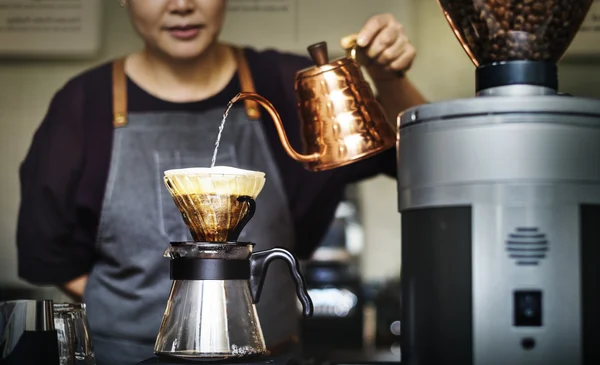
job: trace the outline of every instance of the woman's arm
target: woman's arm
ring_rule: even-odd
[[[81,276],[86,275],[92,265],[94,253],[93,236],[81,219],[84,210],[77,205],[78,188],[84,160],[85,140],[83,129],[83,113],[84,97],[82,83],[71,81],[55,95],[43,121],[35,133],[25,159],[20,168],[20,179],[21,195],[17,231],[18,270],[20,278],[37,285],[55,285],[76,295],[82,294],[85,283]]]
[[[400,113],[410,108],[427,103],[426,99],[409,79],[408,77],[398,77],[394,78],[373,80],[378,93],[378,99],[385,111],[388,122],[397,127],[397,118]]]

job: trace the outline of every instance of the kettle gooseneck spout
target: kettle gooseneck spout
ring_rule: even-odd
[[[249,92],[240,92],[229,102],[232,104],[240,100],[248,99],[255,101],[265,108],[273,119],[276,129],[282,144],[287,154],[295,160],[299,162],[309,162],[316,161],[321,157],[319,153],[314,153],[309,155],[305,155],[297,152],[291,145],[286,134],[282,121],[278,113],[272,104],[265,98],[255,93]]]

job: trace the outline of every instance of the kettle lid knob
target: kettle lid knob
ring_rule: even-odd
[[[308,45],[307,49],[313,61],[317,66],[321,66],[329,63],[329,60],[327,47],[327,43],[323,41],[309,46]]]

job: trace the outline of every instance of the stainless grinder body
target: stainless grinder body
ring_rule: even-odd
[[[562,96],[481,97],[432,104],[408,110],[400,118],[398,154],[398,193],[402,224],[402,284],[403,306],[402,363],[424,365],[464,364],[488,365],[534,364],[600,364],[600,338],[595,332],[600,326],[600,151],[600,101]]]

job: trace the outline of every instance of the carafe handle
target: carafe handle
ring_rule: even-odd
[[[310,317],[313,313],[313,303],[307,291],[304,279],[300,272],[298,262],[295,256],[287,250],[282,248],[275,248],[253,253],[250,258],[250,288],[254,303],[258,303],[260,298],[261,293],[268,267],[273,260],[278,259],[283,259],[288,265],[289,270],[295,282],[297,295],[302,305],[304,317]]]
[[[254,199],[249,196],[239,196],[237,199],[238,202],[246,202],[248,206],[246,213],[243,218],[239,221],[237,227],[228,234],[227,239],[228,242],[236,242],[243,229],[255,213],[256,204]]]

